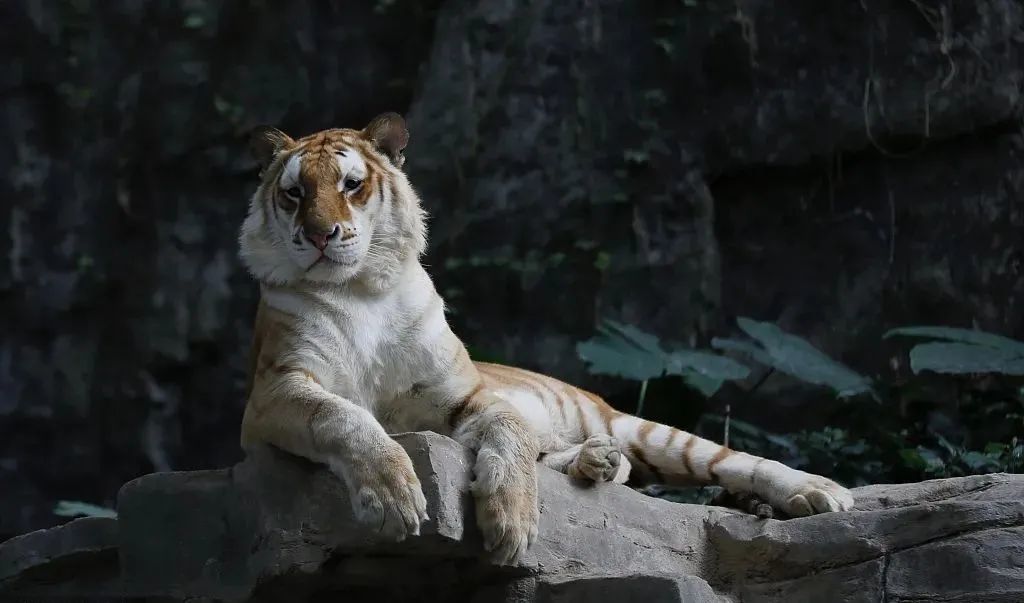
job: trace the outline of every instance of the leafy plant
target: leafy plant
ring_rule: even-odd
[[[959,476],[997,471],[1024,472],[1024,445],[1017,436],[1024,431],[1024,387],[1016,377],[1024,375],[1024,342],[976,330],[929,326],[914,326],[890,330],[883,338],[906,337],[933,339],[913,346],[909,351],[913,377],[871,380],[828,356],[803,339],[771,324],[739,317],[738,326],[749,338],[714,338],[711,345],[716,351],[740,353],[746,361],[760,364],[810,384],[827,387],[840,398],[868,395],[881,403],[867,412],[861,404],[842,405],[834,414],[843,426],[776,434],[734,418],[705,413],[699,420],[695,431],[720,441],[724,434],[733,448],[780,460],[793,467],[833,477],[848,485]],[[727,381],[747,378],[750,369],[715,353],[681,348],[667,351],[656,336],[607,320],[594,338],[577,346],[592,373],[612,375],[641,382],[640,412],[648,381],[670,375],[681,375],[687,384],[709,398]],[[696,501],[707,497],[704,491],[685,493]],[[957,379],[956,386],[936,379]]]
[[[933,434],[916,446],[906,446],[907,433],[869,439],[860,434],[833,427],[782,434],[771,433],[751,424],[731,419],[733,448],[778,460],[792,467],[829,476],[853,487],[892,479],[896,476],[905,476],[912,480],[953,477],[994,472],[1019,472],[1024,470],[1024,444],[1014,438],[1007,444],[990,442],[981,450],[974,450],[962,445],[954,445],[941,435]],[[724,417],[717,415],[705,415],[698,426],[713,426],[708,435],[713,435],[714,426],[724,424]]]
[[[53,510],[54,515],[66,517],[76,517],[80,516],[91,517],[98,517],[117,518],[117,514],[115,510],[79,501],[74,501],[60,500]]]
[[[917,344],[909,351],[911,370],[916,374],[925,371],[959,375],[977,373],[998,373],[1017,376],[1024,376],[1024,343],[1004,337],[980,331],[946,327],[917,326],[892,329],[882,337],[887,338],[899,336],[938,339],[945,341]]]
[[[641,382],[641,390],[638,402],[637,415],[642,413],[647,384],[650,379],[671,375],[681,376],[690,385],[707,397],[714,395],[726,380],[745,379],[749,374],[748,368],[726,357],[704,351],[681,349],[666,352],[656,336],[644,332],[631,326],[608,320],[598,327],[598,335],[587,341],[577,344],[577,354],[586,362],[591,373],[616,376]]]
[[[771,323],[755,321],[741,316],[737,321],[738,326],[756,342],[732,339],[714,338],[711,343],[713,348],[743,353],[760,363],[771,367],[783,373],[812,384],[827,386],[834,390],[838,397],[845,398],[867,393],[873,394],[870,380],[824,354],[804,339],[788,333]]]
[[[971,450],[961,445],[954,445],[941,436],[937,436],[938,450],[922,446],[902,450],[901,455],[907,465],[919,470],[929,477],[952,477],[1002,471],[1013,472],[1024,468],[1024,444],[1018,444],[1017,438],[1013,438],[1009,444],[988,443],[983,450]]]

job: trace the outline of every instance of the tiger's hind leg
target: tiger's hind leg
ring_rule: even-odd
[[[600,482],[626,483],[631,469],[630,461],[621,452],[618,441],[613,437],[603,434],[594,434],[582,443],[570,446],[564,450],[545,454],[539,461],[545,465],[576,479]]]

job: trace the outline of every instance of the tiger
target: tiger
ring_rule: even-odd
[[[456,440],[473,452],[471,494],[485,555],[498,564],[515,563],[534,542],[538,532],[538,463],[583,482],[624,484],[629,478],[683,485],[716,484],[728,492],[754,496],[791,517],[853,509],[852,494],[837,482],[709,441],[690,433],[616,410],[597,395],[549,376],[505,365],[473,361],[446,319],[446,306],[421,261],[427,242],[426,211],[403,168],[410,131],[398,113],[383,113],[362,129],[334,128],[295,139],[270,125],[253,129],[249,146],[260,177],[239,232],[239,258],[259,286],[240,439],[244,452],[266,444],[322,465],[344,482],[355,520],[385,540],[398,542],[417,534],[428,519],[426,500],[409,455],[389,434],[429,430]]]

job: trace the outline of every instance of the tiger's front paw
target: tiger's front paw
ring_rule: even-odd
[[[475,500],[477,521],[484,540],[484,547],[491,555],[493,561],[499,564],[513,564],[536,539],[539,516],[537,497],[536,469],[534,464],[517,464],[496,460],[492,462],[482,460],[477,462],[477,475],[472,487]]]
[[[343,470],[347,482],[353,508],[357,520],[368,525],[389,539],[402,542],[408,535],[419,535],[421,523],[429,519],[426,510],[426,502],[420,482],[415,474],[411,460],[406,452],[400,445],[389,439],[381,451],[376,450],[364,460],[360,460]]]

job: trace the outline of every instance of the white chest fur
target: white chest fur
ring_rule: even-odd
[[[354,286],[327,286],[317,285],[264,289],[264,300],[268,305],[291,316],[293,320],[293,340],[288,347],[290,360],[314,372],[326,389],[378,414],[379,406],[395,399],[439,369],[438,351],[448,330],[443,314],[443,306],[425,272],[417,263],[400,286],[382,293],[369,293]]]

